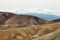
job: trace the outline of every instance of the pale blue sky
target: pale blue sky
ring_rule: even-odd
[[[8,11],[15,12],[17,10],[21,10],[22,9],[32,12],[40,12],[38,13],[43,12],[44,13],[51,12],[56,15],[60,15],[60,0],[0,0],[0,11]]]

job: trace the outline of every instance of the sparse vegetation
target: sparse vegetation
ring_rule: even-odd
[[[60,28],[60,23],[53,23],[55,24],[51,24],[41,25],[32,25],[29,27],[18,27],[19,25],[18,24],[12,25],[0,25],[0,38],[1,36],[0,40],[14,40],[14,39],[19,40],[32,40],[36,38],[39,38],[41,36],[46,35],[55,31],[55,30]],[[1,30],[1,28],[2,28],[2,29]],[[5,36],[6,36],[6,37],[5,38]],[[5,39],[3,39],[3,38],[4,38]]]

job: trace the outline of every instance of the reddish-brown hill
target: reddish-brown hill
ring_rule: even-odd
[[[38,25],[48,23],[48,21],[44,20],[44,19],[33,16],[27,15],[18,15],[16,16],[15,16],[9,19],[4,23],[7,24],[22,24],[33,25],[34,24],[35,25],[40,24]]]

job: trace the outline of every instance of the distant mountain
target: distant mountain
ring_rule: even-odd
[[[52,20],[52,22],[60,22],[60,19],[54,19],[56,20]]]
[[[42,14],[34,13],[26,13],[21,15],[27,15],[38,16],[36,17],[42,18],[47,20],[51,20],[60,19],[60,16],[53,15],[47,14],[40,13]]]
[[[46,15],[44,12],[40,13],[33,11],[26,10],[22,9],[23,10],[17,10],[15,13],[19,14],[30,15],[36,16],[40,18],[46,19],[47,20],[51,20],[60,19],[60,16],[56,16],[53,12],[49,11],[50,12],[46,12]]]

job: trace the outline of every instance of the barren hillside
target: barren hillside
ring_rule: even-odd
[[[44,39],[44,40],[48,40],[48,39],[51,40],[55,38],[55,36],[53,36],[53,33],[55,33],[55,30],[59,29],[60,28],[60,23],[54,23],[54,24],[46,24],[46,25],[32,25],[30,27],[24,27],[24,28],[23,27],[21,28],[21,27],[13,27],[9,25],[7,26],[7,25],[0,25],[5,28],[4,29],[0,29],[0,36],[2,37],[0,38],[1,40],[38,40],[39,39],[40,40]],[[53,37],[52,39],[50,39],[48,35],[50,35],[50,32]],[[60,31],[57,31],[57,34],[56,35],[57,35],[56,37],[57,37],[57,40],[59,37],[57,37],[58,35],[60,35],[60,34],[58,34]],[[44,35],[47,36],[46,39],[42,37],[44,37]],[[41,37],[42,39],[38,38]],[[6,28],[4,26],[6,26]],[[1,36],[2,34],[3,36]],[[9,27],[7,28],[7,27]],[[5,37],[5,36],[7,36]],[[4,39],[3,39],[4,38]]]
[[[13,13],[7,12],[0,12],[0,24],[22,24],[31,25],[35,24],[33,25],[39,25],[44,24],[50,22],[44,19],[33,16],[27,15],[18,15]]]

